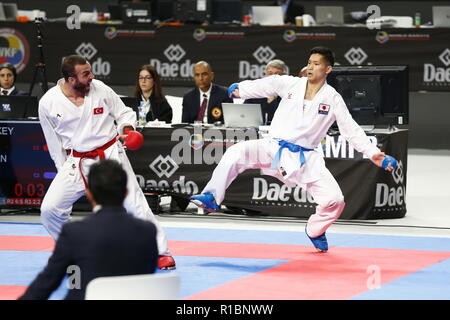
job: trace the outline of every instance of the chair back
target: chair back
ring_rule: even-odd
[[[85,299],[88,300],[179,300],[180,280],[178,276],[174,271],[169,273],[165,273],[138,275],[117,276],[96,278],[90,281],[87,285]]]

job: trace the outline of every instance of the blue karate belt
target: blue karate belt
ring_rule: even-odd
[[[273,169],[277,167],[280,161],[283,149],[287,148],[290,151],[295,153],[298,152],[300,153],[300,160],[301,168],[306,162],[306,161],[304,153],[306,151],[312,151],[315,149],[310,149],[299,146],[284,140],[279,140],[278,143],[280,147],[279,148],[272,162],[271,167]]]

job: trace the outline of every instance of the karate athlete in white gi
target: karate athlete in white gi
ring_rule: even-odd
[[[317,204],[315,214],[310,216],[305,229],[306,233],[318,251],[325,252],[329,249],[324,231],[339,217],[345,206],[343,194],[337,182],[326,167],[322,154],[314,150],[325,137],[330,127],[336,120],[341,134],[355,149],[364,154],[377,166],[381,166],[386,155],[372,144],[364,132],[352,118],[341,95],[326,83],[326,77],[332,70],[334,63],[334,57],[331,50],[323,47],[315,47],[311,51],[307,67],[307,76],[302,78],[283,75],[275,75],[252,81],[245,81],[230,86],[229,92],[233,97],[245,99],[278,96],[282,98],[273,118],[267,138],[240,142],[228,148],[201,194],[190,197],[193,203],[212,212],[217,211],[224,198],[225,191],[234,179],[246,169],[261,168],[263,174],[272,175],[291,187],[300,185],[310,193]],[[393,166],[389,163],[385,170],[393,171]]]
[[[158,267],[162,269],[175,269],[175,262],[169,251],[165,234],[152,212],[138,183],[121,141],[125,139],[124,130],[134,130],[136,119],[136,114],[131,108],[126,107],[116,93],[101,81],[95,80],[91,70],[91,66],[83,57],[74,55],[68,57],[63,61],[62,70],[63,78],[40,99],[39,106],[39,117],[50,155],[58,171],[43,200],[41,207],[41,222],[52,237],[57,240],[63,224],[69,221],[73,203],[85,194],[85,179],[92,164],[103,158],[116,160],[121,163],[128,175],[128,193],[124,202],[124,206],[130,214],[142,219],[151,221],[157,226],[157,240],[159,252]]]

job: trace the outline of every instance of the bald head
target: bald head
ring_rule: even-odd
[[[208,62],[202,61],[198,61],[194,66],[194,78],[196,86],[201,90],[201,91],[206,92],[208,91],[214,78],[214,74],[211,67]]]
[[[204,68],[208,69],[208,71],[212,72],[212,69],[209,63],[205,61],[198,61],[194,66],[194,70],[195,68],[195,67],[199,66],[203,66]]]

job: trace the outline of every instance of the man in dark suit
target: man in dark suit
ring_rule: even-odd
[[[214,73],[208,62],[201,61],[194,64],[194,78],[196,86],[197,87],[184,94],[182,104],[183,108],[182,113],[182,122],[187,123],[193,123],[197,121],[208,123],[214,123],[218,121],[223,122],[222,102],[233,103],[233,99],[229,98],[227,92],[227,88],[211,83],[214,79]]]
[[[204,123],[212,123],[219,122],[224,123],[222,107],[222,102],[233,103],[233,99],[228,97],[227,88],[213,83],[214,77],[214,73],[209,63],[204,61],[199,61],[193,66],[194,75],[194,79],[196,87],[184,94],[182,105],[182,123],[193,123],[197,121]],[[170,207],[170,212],[177,212],[184,211],[189,204],[189,200],[176,196],[172,196]]]
[[[17,90],[15,86],[15,82],[17,78],[17,74],[16,69],[12,64],[7,63],[0,66],[0,95],[27,95],[27,92],[19,90]]]
[[[127,175],[119,163],[113,160],[104,160],[92,165],[88,177],[88,187],[86,193],[96,213],[78,222],[73,222],[65,224],[57,241],[54,251],[45,268],[30,285],[20,300],[38,300],[47,299],[54,290],[58,288],[63,278],[71,270],[75,270],[74,275],[70,274],[71,283],[66,299],[84,300],[87,283],[95,278],[99,277],[154,273],[157,264],[158,254],[156,238],[156,227],[152,222],[141,220],[127,213],[122,205],[127,193]]]
[[[277,0],[272,4],[275,6],[281,6],[283,10],[284,16],[284,22],[286,23],[290,23],[295,24],[295,17],[298,16],[302,16],[304,13],[304,7],[301,5],[294,3],[294,0]]]

